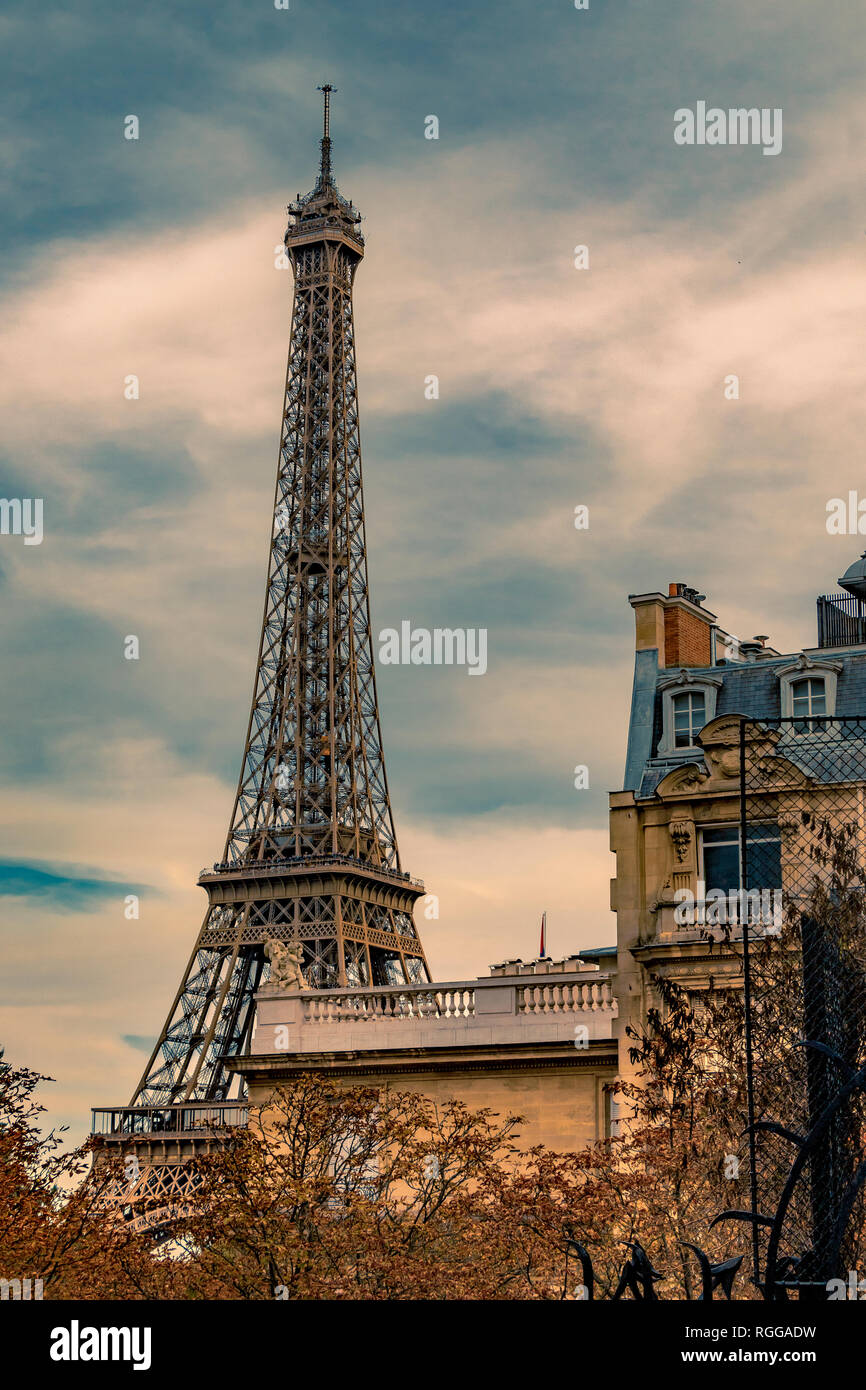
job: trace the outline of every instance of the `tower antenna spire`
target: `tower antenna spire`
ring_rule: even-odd
[[[331,143],[329,131],[330,127],[330,96],[332,92],[338,90],[330,84],[325,84],[318,87],[324,96],[323,133],[321,144],[320,181],[328,184],[331,180]]]

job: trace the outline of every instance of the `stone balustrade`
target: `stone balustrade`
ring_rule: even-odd
[[[589,982],[583,981],[568,983],[555,982],[527,985],[516,985],[517,1013],[536,1014],[611,1011],[616,1009],[610,980],[606,978]]]
[[[470,981],[288,993],[268,983],[258,991],[257,1028],[252,1050],[256,1054],[325,1052],[334,1054],[374,1049],[427,1048],[570,1040],[598,1041],[613,1038],[617,1007],[611,976],[590,965],[571,973],[497,975]]]
[[[465,1018],[475,1015],[475,988],[471,983],[433,987],[427,985],[355,990],[346,992],[324,991],[303,997],[303,1022],[327,1024],[344,1021],[360,1022],[384,1019],[419,1020],[435,1018]]]

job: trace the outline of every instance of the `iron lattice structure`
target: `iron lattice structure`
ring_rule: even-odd
[[[742,886],[755,900],[757,925],[745,927],[746,1040],[750,1070],[750,1179],[752,1210],[754,1280],[775,1298],[796,1290],[801,1297],[826,1298],[827,1282],[859,1267],[866,1238],[866,1097],[860,1072],[866,1062],[866,718],[856,716],[742,720],[740,732],[740,846]],[[784,1193],[784,1225],[774,1234],[769,1219]],[[797,1155],[796,1181],[791,1180],[793,1154]]]
[[[315,988],[392,984],[430,979],[412,908],[425,889],[401,870],[382,749],[369,607],[352,299],[355,274],[365,251],[358,212],[340,193],[332,177],[327,86],[319,178],[311,192],[290,205],[285,244],[295,278],[294,300],[265,605],[253,698],[236,797],[222,861],[198,878],[210,898],[205,920],[164,1028],[130,1105],[140,1108],[200,1100],[225,1101],[241,1089],[225,1061],[247,1050],[254,1022],[254,997],[268,970],[263,949],[269,940],[303,942],[305,979]]]

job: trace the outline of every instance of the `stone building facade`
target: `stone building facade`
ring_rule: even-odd
[[[617,1073],[614,949],[589,959],[546,960],[492,966],[490,976],[463,982],[383,988],[289,993],[269,984],[259,991],[256,1031],[249,1056],[236,1059],[232,1066],[246,1078],[250,1103],[263,1104],[276,1085],[310,1072],[329,1075],[343,1085],[382,1085],[441,1098],[457,1097],[473,1108],[488,1107],[501,1114],[516,1113],[524,1117],[521,1141],[526,1147],[540,1142],[559,1150],[582,1147],[607,1132],[610,1104],[608,1086]]]
[[[866,628],[856,590],[819,599],[819,645],[791,654],[776,652],[763,636],[741,642],[724,631],[697,591],[677,582],[665,594],[654,592],[630,596],[636,631],[634,679],[624,786],[610,797],[611,847],[617,857],[611,897],[617,920],[616,991],[619,1007],[620,1076],[631,1075],[626,1027],[639,1026],[658,997],[652,980],[662,975],[688,987],[692,993],[742,986],[740,959],[707,939],[707,905],[728,895],[757,929],[772,931],[785,890],[804,873],[803,811],[825,814],[863,792],[851,787],[863,754],[842,767],[832,751],[841,726],[862,741],[862,730],[844,723],[866,715]],[[741,784],[749,788],[752,856],[764,877],[744,884],[758,902],[747,909],[739,906],[744,887],[741,862]],[[727,917],[727,927],[739,936],[737,921]]]
[[[779,731],[778,721],[802,715],[805,723],[866,713],[866,623],[859,600],[838,594],[819,600],[820,644],[795,653],[781,654],[762,636],[742,642],[723,629],[697,590],[676,582],[667,590],[630,596],[635,616],[635,666],[623,788],[610,796],[610,836],[616,863],[611,905],[616,915],[616,943],[563,961],[508,962],[476,981],[291,993],[267,984],[258,994],[257,1030],[249,1054],[230,1063],[246,1079],[251,1103],[263,1103],[275,1085],[310,1070],[330,1075],[343,1084],[384,1084],[525,1116],[524,1142],[561,1150],[581,1147],[611,1131],[610,1082],[632,1076],[627,1027],[640,1027],[658,996],[654,981],[660,975],[686,985],[692,994],[742,986],[739,957],[708,941],[700,913],[710,897],[741,887],[739,834],[741,756],[756,770],[756,793],[763,808],[756,834],[772,868],[763,891],[779,890],[804,851],[798,829],[803,808],[832,804],[836,791],[832,772],[808,766],[793,734]],[[693,904],[695,916],[683,918],[682,901]],[[759,922],[772,929],[772,908]]]

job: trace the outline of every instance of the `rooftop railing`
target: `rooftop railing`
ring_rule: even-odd
[[[149,1106],[93,1108],[91,1133],[108,1138],[121,1138],[147,1134],[163,1137],[201,1135],[245,1125],[248,1119],[248,1105],[246,1101],[229,1101],[225,1102],[196,1102],[156,1107]]]
[[[817,597],[818,647],[823,648],[866,644],[866,603],[852,595],[839,593]]]

